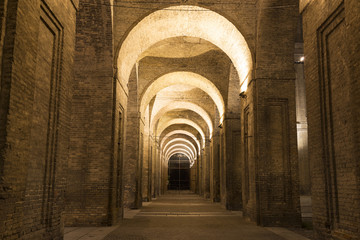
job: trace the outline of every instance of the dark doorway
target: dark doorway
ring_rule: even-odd
[[[190,190],[190,163],[189,158],[182,154],[175,154],[170,157],[169,161],[168,174],[169,179],[168,190]]]

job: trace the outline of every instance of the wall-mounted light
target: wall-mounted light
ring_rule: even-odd
[[[305,58],[306,57],[303,56],[299,57],[297,61],[295,61],[295,64],[304,64]]]
[[[247,98],[245,91],[243,91],[238,95],[242,98]]]

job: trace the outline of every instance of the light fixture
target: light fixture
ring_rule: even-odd
[[[303,64],[305,59],[305,58],[306,57],[302,56],[301,57],[300,56],[296,62],[295,60],[295,64]]]
[[[245,91],[243,91],[238,95],[242,98],[247,98]]]

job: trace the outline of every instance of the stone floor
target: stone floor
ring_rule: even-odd
[[[65,240],[152,240],[216,240],[261,240],[308,240],[308,238],[283,228],[265,228],[257,226],[253,223],[244,220],[242,216],[241,212],[227,211],[218,204],[213,203],[189,192],[179,192],[174,191],[168,193],[149,203],[146,203],[141,210],[132,210],[125,213],[125,218],[117,227],[91,228],[65,228]]]

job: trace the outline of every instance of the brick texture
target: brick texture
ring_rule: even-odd
[[[312,180],[313,218],[316,239],[360,239],[360,224],[359,157],[359,127],[358,123],[359,113],[359,102],[358,98],[359,88],[358,74],[359,70],[359,40],[359,17],[360,5],[359,1],[344,1],[318,2],[312,1],[303,9],[305,64],[305,75],[306,83],[309,131],[309,157],[313,167]]]
[[[0,239],[60,239],[63,231],[63,220],[62,213],[64,209],[65,173],[67,169],[69,134],[71,85],[73,74],[72,70],[73,66],[75,22],[76,3],[69,1],[34,0],[30,1],[3,1],[2,44],[1,99],[1,123],[0,192]]]
[[[143,201],[150,201],[166,191],[168,167],[159,144],[168,133],[178,129],[186,130],[202,141],[199,132],[188,124],[169,125],[161,134],[156,129],[168,121],[179,117],[193,120],[205,132],[206,142],[202,146],[196,162],[190,172],[191,190],[232,210],[243,210],[245,217],[262,226],[300,226],[299,188],[299,172],[297,148],[294,53],[300,8],[304,28],[305,70],[309,143],[309,161],[312,169],[311,176],[315,239],[360,239],[360,191],[359,134],[359,66],[360,2],[356,0],[313,1],[299,0],[228,0],[226,4],[212,0],[191,0],[165,5],[155,1],[147,3],[135,1],[105,0],[5,0],[0,2],[0,93],[0,239],[63,239],[63,226],[99,226],[117,224],[122,217],[124,208],[140,208]],[[146,56],[135,63],[129,80],[121,82],[116,64],[118,52],[127,36],[136,24],[153,11],[178,4],[198,5],[223,15],[240,31],[248,44],[253,60],[253,67],[244,97],[239,98],[239,77],[229,57],[216,47],[205,53],[187,58],[173,58]],[[225,116],[219,116],[216,106],[204,91],[197,89],[167,97],[195,102],[211,116],[214,129],[212,139],[208,126],[198,113],[184,109],[166,112],[151,130],[149,121],[156,106],[153,98],[146,112],[140,112],[141,97],[147,88],[158,78],[173,71],[190,71],[204,76],[217,87],[225,102]],[[309,192],[310,177],[302,176],[303,192]]]

